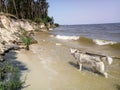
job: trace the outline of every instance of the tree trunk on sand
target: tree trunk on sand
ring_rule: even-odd
[[[88,52],[86,52],[86,54],[94,56],[97,56],[106,57],[106,55],[96,54]],[[120,57],[115,56],[111,56],[111,58],[118,59],[120,59]]]

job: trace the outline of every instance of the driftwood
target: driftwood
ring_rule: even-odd
[[[106,57],[106,55],[95,54],[95,53],[86,52],[86,54],[94,56]]]
[[[120,59],[120,57],[112,56],[112,58],[116,59]]]
[[[98,54],[93,53],[89,52],[85,52],[86,54],[94,56],[106,57],[106,55]],[[115,56],[111,56],[111,58],[118,59],[120,59],[120,57]]]

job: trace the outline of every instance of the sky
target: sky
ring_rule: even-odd
[[[53,16],[54,17],[54,21],[57,23],[62,24],[60,25],[65,25],[82,24],[89,24],[106,23],[119,23],[120,21],[120,0],[47,0],[50,6],[48,10],[48,12],[49,16]]]

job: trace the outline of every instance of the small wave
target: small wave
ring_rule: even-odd
[[[117,42],[105,40],[101,40],[95,39],[92,41],[94,42],[98,45],[108,45],[108,44],[112,45],[117,43]]]
[[[68,36],[56,35],[55,37],[59,39],[68,40],[78,40],[82,43],[83,43],[87,44],[85,43],[90,44],[104,45],[112,45],[113,47],[113,45],[118,47],[119,46],[120,48],[120,42],[119,44],[116,42],[107,40],[93,39],[87,37],[83,37],[82,35],[82,37],[78,36]]]
[[[56,38],[66,40],[77,40],[81,37],[77,36],[66,36],[56,35]]]
[[[120,43],[118,43],[110,45],[111,47],[115,49],[120,50]]]
[[[85,37],[84,38],[83,36],[79,38],[79,40],[81,43],[90,44],[95,44],[93,41],[93,39]]]

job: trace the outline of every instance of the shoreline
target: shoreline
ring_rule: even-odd
[[[51,34],[42,32],[37,32],[34,37],[38,42],[38,44],[34,44],[30,45],[30,51],[23,50],[17,51],[17,60],[25,64],[28,69],[27,71],[23,71],[22,74],[23,75],[22,78],[23,80],[26,76],[26,82],[25,86],[27,87],[23,88],[23,90],[75,90],[73,89],[78,90],[80,89],[85,90],[87,89],[92,90],[101,90],[101,89],[105,90],[109,89],[110,90],[114,90],[116,87],[112,84],[116,84],[120,82],[119,76],[120,74],[118,71],[120,66],[119,65],[114,68],[114,64],[120,64],[120,61],[118,60],[113,62],[115,63],[109,67],[109,72],[107,73],[111,75],[108,77],[110,78],[106,79],[102,76],[98,74],[96,74],[87,70],[83,70],[82,72],[78,72],[77,70],[78,68],[76,64],[76,62],[70,53],[69,50],[71,47],[81,48],[82,47],[84,50],[83,46],[80,46],[79,46],[78,42],[74,41],[61,40],[51,36]],[[99,84],[97,84],[96,83],[96,81],[100,83]],[[112,72],[113,69],[116,72]],[[97,86],[95,88],[94,85],[96,85]],[[89,84],[88,85],[88,86],[85,85]],[[101,84],[101,86],[99,85],[100,84]],[[94,78],[94,82],[93,80]],[[104,84],[103,82],[104,80]]]

